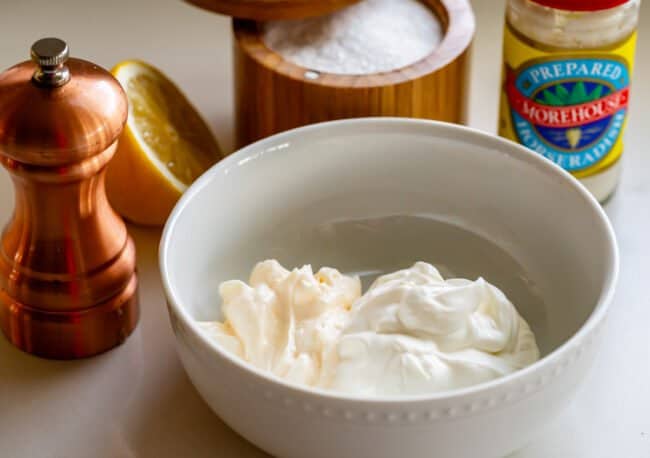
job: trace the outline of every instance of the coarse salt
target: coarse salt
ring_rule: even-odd
[[[288,21],[273,21],[265,24],[264,41],[268,47],[288,60],[307,69],[334,74],[371,74],[391,71],[413,64],[431,54],[441,42],[443,34],[440,22],[433,12],[417,0],[365,0],[326,16]]]

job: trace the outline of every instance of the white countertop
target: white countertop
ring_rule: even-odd
[[[0,337],[0,456],[11,458],[44,457],[69,458],[174,457],[183,456],[260,457],[267,456],[229,430],[202,401],[184,373],[175,352],[157,266],[159,231],[130,227],[137,246],[142,316],[137,330],[122,347],[100,356],[83,361],[61,362],[43,360],[21,353]],[[607,343],[577,398],[554,424],[512,458],[650,458],[650,295],[643,287],[650,274],[650,157],[647,140],[650,112],[650,7],[644,5],[622,184],[606,208],[616,229],[622,253],[622,275],[609,322]],[[28,59],[29,47],[36,38],[54,35],[68,40],[72,54],[108,67],[125,58],[138,57],[159,66],[182,87],[210,123],[225,150],[232,150],[232,83],[229,21],[186,5],[179,0],[113,0],[109,3],[86,0],[0,0],[0,68]],[[478,34],[474,47],[470,125],[493,132],[496,125],[503,1],[474,0],[478,21]],[[0,222],[9,220],[13,204],[13,191],[6,171],[0,172]]]

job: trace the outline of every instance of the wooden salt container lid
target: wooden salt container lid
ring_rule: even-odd
[[[360,1],[358,0],[184,0],[189,3],[206,10],[234,17],[263,21],[283,19],[295,19],[323,15]]]

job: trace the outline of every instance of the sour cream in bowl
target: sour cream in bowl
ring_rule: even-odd
[[[601,207],[575,179],[548,161],[514,143],[461,126],[411,119],[369,118],[318,124],[275,135],[242,149],[211,168],[185,193],[166,225],[160,249],[160,267],[179,356],[192,382],[215,413],[246,439],[274,456],[293,458],[421,457],[488,458],[504,456],[527,443],[565,408],[584,379],[603,340],[602,328],[617,280],[618,252],[613,232]],[[295,347],[278,345],[283,339],[252,305],[271,300],[265,294],[283,295],[280,284],[296,267],[295,280],[305,281],[294,301]],[[259,261],[276,259],[284,270],[268,265],[254,276],[250,273]],[[247,330],[247,344],[227,326],[228,319]],[[262,345],[253,337],[264,331],[273,345]]]

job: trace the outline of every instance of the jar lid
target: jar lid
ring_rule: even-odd
[[[579,11],[583,12],[604,10],[616,7],[626,3],[630,0],[591,0],[587,1],[583,0],[532,0],[533,2],[543,6],[569,11]]]
[[[22,163],[45,166],[69,164],[101,152],[112,144],[121,132],[127,117],[127,99],[120,85],[111,74],[94,63],[68,57],[68,46],[64,41],[56,38],[45,38],[35,42],[31,49],[31,60],[20,63],[0,74],[0,153]]]
[[[358,0],[185,0],[189,3],[206,10],[233,17],[263,21],[283,19],[295,19],[323,15],[360,1]]]

